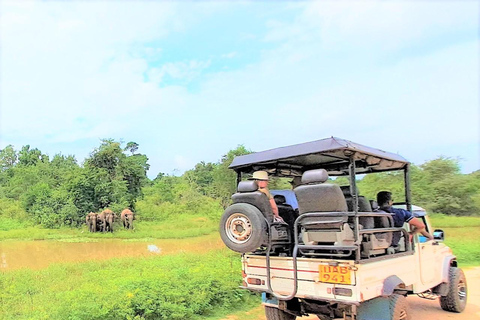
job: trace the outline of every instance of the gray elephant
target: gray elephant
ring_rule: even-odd
[[[98,214],[97,219],[97,226],[99,231],[104,232],[106,231],[106,218],[107,214],[105,211],[105,210]]]
[[[97,213],[91,212],[87,214],[86,219],[86,223],[88,228],[90,232],[96,232],[97,230]]]
[[[134,214],[130,209],[126,208],[121,213],[121,219],[123,223],[124,228],[127,229],[133,229],[133,220],[135,220]]]
[[[106,214],[105,218],[105,222],[106,226],[105,227],[106,231],[114,232],[114,224],[116,216],[114,212],[109,209],[104,210],[104,211]]]

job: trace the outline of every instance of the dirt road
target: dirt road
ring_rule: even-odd
[[[464,312],[459,314],[443,311],[440,306],[438,299],[433,301],[420,298],[416,296],[409,296],[407,300],[409,304],[412,317],[410,318],[414,320],[473,320],[480,319],[480,267],[476,267],[472,268],[464,269],[467,278],[468,292],[468,299],[467,306]],[[233,317],[231,316],[226,319],[230,320],[235,320],[254,319],[249,315],[244,317],[239,316]],[[311,316],[307,317],[296,318],[299,320],[318,320],[317,316]],[[254,320],[265,320],[265,315],[261,315]],[[250,313],[261,314],[257,309],[257,312],[248,312]]]

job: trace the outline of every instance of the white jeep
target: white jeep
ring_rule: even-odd
[[[243,289],[262,292],[267,320],[287,320],[313,313],[321,319],[381,320],[411,319],[405,297],[411,293],[430,299],[439,297],[441,308],[453,312],[462,312],[466,306],[467,292],[466,280],[450,248],[443,244],[443,230],[432,230],[424,210],[417,209],[412,212],[426,224],[427,231],[434,234],[435,242],[416,235],[410,240],[408,223],[402,228],[393,227],[391,214],[375,210],[375,203],[358,194],[355,175],[398,170],[404,171],[405,201],[399,205],[412,211],[409,177],[409,162],[399,155],[368,147],[334,137],[325,139],[236,157],[230,167],[237,172],[238,191],[232,197],[233,203],[223,214],[220,224],[220,234],[227,247],[242,254]],[[275,221],[267,196],[258,190],[256,182],[244,179],[257,170],[265,170],[272,176],[293,178],[301,176],[301,183],[292,190],[271,191],[279,198],[278,207],[284,222]],[[346,188],[328,182],[328,176],[349,176],[350,186]]]

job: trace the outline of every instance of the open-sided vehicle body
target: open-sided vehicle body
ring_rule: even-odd
[[[466,281],[451,250],[442,243],[444,233],[437,229],[437,241],[427,241],[416,236],[410,241],[409,226],[394,228],[391,213],[375,210],[375,203],[358,194],[355,175],[398,170],[404,172],[405,200],[400,204],[412,212],[409,178],[410,163],[399,155],[368,147],[334,137],[325,139],[236,157],[229,167],[237,172],[238,192],[232,196],[233,202],[221,218],[220,231],[223,241],[230,249],[242,253],[243,288],[262,292],[267,320],[293,319],[297,316],[316,314],[321,319],[410,319],[404,296],[415,293],[430,298],[440,295],[441,307],[448,311],[461,312],[466,305]],[[298,206],[297,211],[285,201],[277,204],[284,222],[275,221],[265,194],[258,191],[255,182],[246,180],[256,170],[265,170],[271,176],[301,179],[301,183],[293,189]],[[351,184],[347,187],[341,187],[327,180],[329,176],[347,176]],[[291,196],[291,190],[271,191],[285,196],[283,200]],[[434,233],[424,214],[419,214],[430,233]]]

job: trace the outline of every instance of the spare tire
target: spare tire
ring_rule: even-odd
[[[228,248],[234,251],[242,253],[251,252],[263,245],[266,245],[268,240],[267,227],[267,223],[263,215],[259,209],[252,205],[245,203],[236,203],[227,208],[221,218],[220,225],[220,234],[223,241]]]

